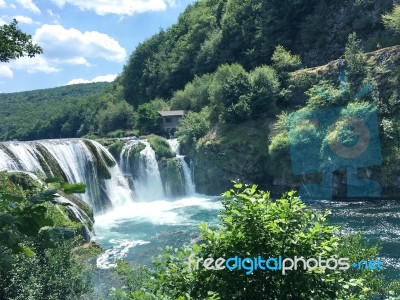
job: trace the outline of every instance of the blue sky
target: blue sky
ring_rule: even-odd
[[[19,26],[23,31],[32,35],[34,42],[40,45],[44,50],[44,54],[31,59],[23,58],[5,63],[0,63],[0,92],[5,93],[55,87],[68,84],[98,81],[112,81],[122,70],[130,55],[137,45],[157,32],[161,27],[165,29],[177,21],[179,15],[193,0],[0,0],[0,25],[11,22],[14,17],[19,21]]]

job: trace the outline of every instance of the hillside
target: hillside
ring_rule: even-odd
[[[135,106],[158,97],[170,98],[176,90],[181,89],[196,76],[213,72],[222,64],[240,63],[247,71],[264,64],[270,64],[272,55],[276,46],[280,45],[301,56],[303,67],[312,67],[324,64],[341,56],[344,50],[348,35],[354,31],[362,41],[365,51],[369,52],[381,47],[396,45],[400,41],[390,30],[386,30],[382,23],[381,15],[391,10],[394,2],[390,0],[375,1],[365,0],[319,1],[309,0],[293,1],[289,0],[281,1],[274,0],[268,1],[251,0],[239,1],[200,0],[190,5],[171,28],[161,31],[138,46],[131,56],[121,77],[126,101]]]
[[[70,137],[74,137],[88,133],[84,126],[85,120],[89,121],[89,116],[96,112],[104,105],[99,97],[112,88],[112,83],[92,83],[88,84],[82,84],[72,85],[54,88],[15,93],[0,93],[0,140],[26,140],[50,138]]]
[[[235,179],[276,187],[299,187],[299,177],[292,174],[289,149],[292,142],[288,138],[287,116],[294,112],[310,112],[320,109],[341,107],[352,113],[363,114],[354,108],[354,104],[375,107],[379,118],[379,131],[384,159],[381,167],[375,168],[372,176],[385,178],[384,187],[397,189],[396,165],[399,156],[397,143],[400,139],[399,124],[399,53],[400,35],[397,29],[396,1],[351,0],[335,1],[261,1],[255,0],[237,1],[199,0],[188,6],[173,26],[156,34],[139,45],[131,55],[121,74],[113,84],[102,86],[88,85],[7,95],[0,95],[0,99],[4,104],[0,110],[0,140],[18,139],[23,140],[66,137],[119,137],[133,135],[166,134],[160,131],[158,110],[190,110],[189,115],[183,119],[175,134],[181,142],[182,153],[190,155],[196,168],[195,177],[199,191],[214,194],[223,191]],[[315,132],[321,143],[329,143],[327,132]],[[393,21],[393,25],[383,22],[385,18]],[[369,92],[358,95],[367,86]],[[320,159],[325,159],[322,147]],[[359,171],[370,174],[370,170]]]

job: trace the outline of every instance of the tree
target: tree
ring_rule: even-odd
[[[20,30],[17,25],[18,21],[14,19],[8,26],[7,24],[0,26],[0,62],[8,62],[13,59],[16,59],[22,57],[27,56],[31,58],[38,54],[42,54],[43,52],[42,48],[38,44],[33,44],[31,35],[25,33]]]
[[[170,109],[168,104],[162,98],[157,98],[149,102],[139,105],[137,112],[136,127],[140,132],[142,134],[160,133],[160,123],[161,119],[158,111],[164,111]]]
[[[207,109],[203,109],[200,113],[191,112],[182,119],[177,127],[176,135],[182,143],[189,146],[193,146],[197,141],[200,138],[207,134],[211,127],[211,125],[208,119],[208,114]]]
[[[250,84],[248,74],[242,66],[238,64],[234,64],[232,65],[223,65],[219,67],[215,74],[209,90],[211,100],[211,104],[215,110],[212,117],[214,120],[218,116],[220,120],[229,123],[238,123],[249,118],[251,113],[250,108],[250,100],[248,96]]]
[[[260,117],[263,113],[268,114],[268,116],[274,116],[277,110],[276,104],[279,96],[280,88],[280,83],[277,74],[274,69],[268,66],[263,66],[255,69],[249,74],[250,86],[250,104],[253,117]]]
[[[382,19],[385,26],[386,27],[400,33],[400,5],[395,5],[393,9],[390,13],[382,15]]]
[[[301,65],[301,60],[299,56],[298,55],[294,55],[289,51],[285,50],[284,46],[278,45],[275,49],[275,50],[272,56],[273,66],[279,71],[289,72],[294,70]]]

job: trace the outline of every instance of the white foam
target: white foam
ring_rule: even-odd
[[[135,247],[135,246],[148,244],[150,242],[139,240],[130,241],[128,240],[118,240],[113,239],[109,242],[116,245],[111,248],[107,250],[101,255],[97,259],[96,263],[98,268],[103,269],[107,269],[115,267],[118,260],[124,258],[131,248]]]
[[[95,216],[95,221],[96,227],[100,228],[104,227],[111,228],[126,220],[137,220],[141,222],[145,221],[159,225],[175,225],[188,224],[191,215],[180,213],[182,208],[198,207],[207,210],[219,210],[223,207],[220,202],[215,200],[216,197],[209,197],[201,195],[195,195],[193,196],[174,201],[159,200],[159,201],[148,202],[128,203],[123,206],[117,207],[105,214]]]

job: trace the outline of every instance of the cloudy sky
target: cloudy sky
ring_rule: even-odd
[[[112,81],[122,70],[129,56],[138,44],[155,33],[161,28],[165,29],[176,22],[178,16],[192,0],[0,0],[0,25],[11,22],[13,18],[19,20],[19,26],[23,31],[32,35],[34,42],[40,45],[44,50],[44,54],[33,58],[23,58],[5,63],[0,63],[0,92],[4,93],[54,87],[68,84],[98,81]]]

